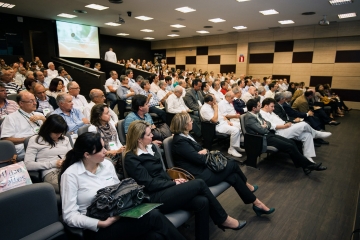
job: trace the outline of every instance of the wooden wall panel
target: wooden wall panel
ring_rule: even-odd
[[[274,55],[274,63],[292,63],[292,60],[293,52],[275,52]]]
[[[291,68],[292,64],[290,63],[274,63],[273,66],[273,74],[278,75],[290,75],[291,73]]]
[[[314,39],[305,39],[303,40],[295,40],[294,43],[294,52],[301,52],[314,51]]]
[[[331,76],[333,75],[334,65],[333,63],[329,64],[312,64],[311,72],[311,76]]]
[[[293,39],[307,39],[314,38],[315,29],[314,25],[310,25],[312,26],[302,26],[294,27],[293,32]]]
[[[336,48],[336,50],[360,50],[360,36],[356,36],[354,37],[348,37],[338,38]]]
[[[175,57],[176,55],[176,49],[166,49],[166,57]]]
[[[359,77],[350,77],[338,76],[334,76],[332,82],[332,88],[345,89],[353,89],[360,90],[360,82]]]
[[[275,43],[273,42],[260,42],[258,43],[249,43],[249,52],[250,54],[257,53],[274,53],[275,45]]]
[[[221,55],[221,59],[220,64],[236,64],[236,55],[234,54],[232,55]]]
[[[176,65],[183,65],[186,63],[186,59],[185,61],[186,57],[184,56],[176,56]]]
[[[334,66],[334,71],[333,75],[336,76],[343,76],[356,77],[360,77],[360,63],[335,63]]]
[[[338,34],[339,38],[341,36],[359,36],[360,34],[360,21],[350,21],[346,22],[339,22]]]
[[[205,56],[196,56],[196,64],[198,65],[202,64],[206,64],[207,66],[208,62],[208,57],[207,55]]]
[[[272,75],[273,71],[273,64],[249,64],[249,73],[246,75],[255,75],[259,74],[264,75]]]
[[[292,64],[291,67],[291,75],[300,75],[298,76],[304,75],[309,76],[311,73],[312,64],[310,63],[300,63],[298,64]]]

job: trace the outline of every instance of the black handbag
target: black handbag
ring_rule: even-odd
[[[225,169],[228,160],[220,151],[216,150],[215,151],[211,151],[207,153],[206,160],[206,164],[208,168],[214,172],[220,172]]]
[[[143,192],[144,186],[137,184],[133,178],[127,178],[117,184],[103,188],[98,190],[96,195],[91,204],[87,209],[86,217],[87,216],[101,220],[105,220],[109,217],[118,216],[125,211],[138,205],[142,203],[145,198],[148,196]]]
[[[170,137],[172,134],[169,127],[166,123],[164,123],[157,126],[157,127],[151,130],[151,131],[153,135],[153,140],[157,140],[162,141],[168,137]]]

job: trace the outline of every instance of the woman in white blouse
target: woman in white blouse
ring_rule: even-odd
[[[110,217],[105,220],[99,220],[86,216],[87,208],[91,203],[96,194],[99,189],[119,183],[113,164],[109,161],[104,159],[107,151],[104,147],[104,142],[98,133],[87,132],[79,136],[75,144],[74,148],[67,153],[60,172],[61,180],[61,190],[63,218],[66,224],[72,227],[85,228],[84,235],[86,239],[137,239],[143,235],[148,239],[185,239],[168,219],[157,210],[153,210],[139,219],[130,218]]]
[[[58,178],[59,169],[63,161],[65,154],[72,148],[68,137],[64,136],[68,130],[68,125],[62,117],[56,114],[55,114],[48,117],[46,121],[42,125],[37,135],[32,136],[29,140],[25,155],[24,161],[27,168],[27,170],[41,170],[43,180],[53,185],[56,193],[59,193]]]
[[[46,95],[54,97],[56,100],[57,95],[62,92],[66,92],[65,85],[64,87],[64,82],[63,80],[58,78],[53,78],[50,83],[49,88],[46,92]]]

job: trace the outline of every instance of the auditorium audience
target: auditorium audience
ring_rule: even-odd
[[[26,70],[24,67],[19,67],[17,72],[15,74],[15,83],[20,87],[22,87],[24,82],[26,78],[26,76],[25,76],[27,71]]]
[[[0,119],[4,119],[10,114],[18,110],[19,108],[18,104],[14,101],[10,100],[7,99],[7,95],[5,85],[4,83],[0,83]]]
[[[120,81],[116,78],[118,78],[118,75],[116,71],[112,70],[111,72],[110,70],[110,78],[106,80],[105,84],[106,98],[109,102],[110,100],[110,108],[113,110],[117,103],[117,99],[116,92],[117,90],[120,86]]]
[[[80,92],[80,87],[77,82],[73,81],[71,81],[67,86],[69,93],[72,97],[73,107],[79,109],[82,113],[84,112],[84,108],[88,105],[88,103],[86,99],[83,95],[79,94]]]
[[[139,219],[130,218],[110,217],[105,220],[96,219],[86,216],[87,209],[99,189],[119,183],[113,164],[108,160],[105,159],[106,152],[100,134],[88,133],[80,135],[75,144],[74,148],[67,153],[60,172],[61,180],[60,186],[62,199],[62,214],[64,222],[71,227],[76,227],[85,229],[84,234],[85,239],[132,239],[144,237],[151,239],[185,239],[168,219],[157,210],[153,210]],[[82,199],[81,203],[76,199]],[[103,182],[98,180],[103,178]]]
[[[45,82],[45,77],[43,73],[43,71],[42,73],[39,69],[38,71],[35,71],[34,74],[35,79],[37,83],[43,85],[47,90],[49,87],[49,86],[47,82]]]
[[[23,160],[25,153],[23,142],[24,143],[25,138],[33,135],[38,133],[40,127],[45,119],[44,115],[35,111],[36,109],[37,102],[34,95],[31,92],[23,91],[18,94],[17,98],[17,102],[20,108],[19,110],[12,113],[7,116],[3,122],[1,126],[1,140],[8,140],[14,143],[17,154],[17,160]]]
[[[334,115],[339,117],[343,117],[344,115],[344,114],[340,109],[340,104],[338,104],[338,100],[335,98],[328,97],[325,92],[324,89],[323,85],[320,84],[315,87],[315,101],[317,102],[321,102],[325,105],[323,106],[330,106],[331,108],[330,118],[333,118]]]
[[[159,84],[160,89],[159,89],[157,93],[156,92],[157,97],[163,105],[164,105],[169,96],[173,93],[172,91],[168,91],[166,88],[166,84],[167,85],[165,81],[160,81]],[[150,90],[151,92],[151,87]]]
[[[132,98],[135,94],[134,90],[130,87],[129,82],[129,78],[124,75],[121,75],[120,77],[120,81],[121,85],[120,86],[116,91],[116,93],[120,99],[125,101],[126,100],[131,100]]]
[[[105,98],[103,91],[99,89],[92,89],[89,94],[90,100],[92,101],[85,106],[84,111],[83,113],[85,118],[89,119],[90,123],[91,121],[91,111],[92,107],[96,104],[104,104]],[[109,111],[111,118],[110,120],[115,126],[118,122],[118,117],[116,113],[110,108],[109,107]]]
[[[269,89],[268,92],[267,90],[264,96],[264,98],[274,98],[276,90],[278,89],[278,84],[276,83],[271,83],[268,85]]]
[[[239,88],[240,87],[235,87],[232,89],[233,95],[234,93],[234,98],[232,103],[235,110],[237,114],[243,114],[247,112],[246,104],[245,103],[241,98],[242,92]]]
[[[189,210],[195,212],[195,239],[209,239],[209,215],[215,224],[221,229],[228,229],[238,230],[246,225],[246,221],[238,221],[228,215],[206,185],[202,179],[197,179],[189,181],[185,179],[180,178],[172,180],[169,176],[163,169],[161,162],[159,153],[154,145],[151,144],[152,140],[151,128],[150,124],[144,121],[135,121],[129,126],[129,130],[127,136],[125,154],[124,152],[125,162],[125,168],[130,177],[134,178],[137,183],[145,186],[145,190],[149,194],[151,202],[159,202],[164,204],[157,208],[164,214],[173,212],[179,209]]]
[[[69,138],[65,135],[68,129],[68,127],[64,119],[58,115],[50,115],[40,128],[38,134],[33,136],[29,139],[25,155],[24,162],[28,171],[41,171],[41,176],[44,182],[50,183],[54,188],[56,193],[59,193],[58,173],[66,153],[72,149]]]
[[[224,99],[224,95],[220,90],[220,80],[216,79],[215,79],[212,84],[212,88],[208,91],[215,96],[216,100],[218,103],[222,100]]]
[[[140,85],[143,90],[140,94],[145,96],[147,97],[147,101],[149,105],[149,112],[157,114],[158,117],[162,119],[162,122],[166,123],[166,112],[159,108],[163,108],[162,104],[156,94],[150,91],[150,84],[148,80],[143,80]]]
[[[56,108],[57,110],[58,106],[54,97],[46,95],[46,91],[43,85],[37,83],[34,87],[34,94],[36,98],[37,102],[36,112],[39,112],[44,114],[44,116],[47,116],[48,113],[53,112]]]
[[[0,76],[0,83],[2,83],[5,85],[6,93],[9,94],[15,94],[19,92],[20,90],[20,86],[19,86],[14,82],[10,72],[10,68],[9,67],[5,67],[1,70],[2,74]]]
[[[296,168],[297,167],[302,167],[305,174],[309,174],[312,170],[319,171],[328,169],[320,163],[316,164],[311,161],[300,153],[294,141],[274,132],[274,128],[271,122],[265,120],[260,112],[261,107],[258,99],[250,99],[247,103],[247,107],[250,111],[244,116],[246,132],[253,134],[258,134],[262,135],[266,137],[267,145],[272,146],[278,149],[279,151],[288,153]]]
[[[59,107],[54,111],[50,114],[57,114],[64,118],[68,126],[68,131],[72,134],[77,134],[78,129],[86,124],[90,123],[88,119],[84,117],[84,116],[80,110],[73,107],[72,96],[69,94],[65,93],[61,93],[57,96],[56,101]]]
[[[159,77],[155,74],[151,74],[148,78],[149,82],[151,82],[151,85],[150,90],[155,93],[156,93],[160,90],[159,83]]]
[[[49,88],[46,92],[46,95],[54,97],[56,100],[57,95],[66,91],[65,88],[64,81],[62,79],[58,78],[53,78],[50,83]]]
[[[183,99],[188,108],[194,111],[194,114],[199,114],[200,109],[204,102],[204,99],[201,93],[200,94],[202,83],[200,79],[197,78],[192,81],[192,88],[191,88],[187,90],[184,98]]]
[[[65,69],[64,68],[60,68],[59,71],[59,75],[55,78],[58,78],[62,80],[63,81],[63,85],[65,86],[66,89],[66,87],[71,80],[68,77],[68,75]],[[67,88],[66,90],[65,88],[66,92],[68,92]]]
[[[126,77],[128,77],[129,81],[129,85],[131,88],[134,83],[135,85],[135,80],[133,79],[134,75],[133,76],[133,71],[129,69],[130,70],[126,70],[125,73]]]
[[[135,83],[130,87],[134,90],[135,94],[141,94],[143,90],[140,85],[141,85],[141,82],[145,79],[140,75],[139,74],[136,78]]]
[[[55,68],[55,66],[53,62],[49,62],[48,64],[48,68],[47,71],[48,77],[50,81],[54,78],[58,76],[58,72]]]
[[[247,92],[244,93],[244,91],[241,98],[246,104],[249,99],[253,99],[255,96],[255,94],[256,88],[252,86],[250,86]]]

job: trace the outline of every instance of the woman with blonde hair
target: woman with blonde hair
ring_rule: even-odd
[[[206,164],[206,159],[208,151],[195,141],[189,133],[192,129],[192,119],[188,113],[179,113],[174,116],[171,123],[170,130],[174,134],[172,146],[172,154],[176,166],[184,169],[188,171],[198,179],[203,179],[208,186],[213,186],[218,184],[223,181],[227,182],[232,185],[245,204],[249,204],[252,203],[254,212],[259,216],[262,214],[270,214],[274,212],[275,208],[269,208],[263,203],[253,194],[258,188],[258,186],[249,184],[246,177],[236,162],[229,159],[224,170],[220,172],[214,172],[209,169]]]
[[[130,124],[126,142],[126,148],[124,153],[125,161],[124,166],[127,173],[131,177],[139,184],[145,186],[145,191],[150,197],[150,201],[154,203],[164,203],[158,209],[165,214],[181,209],[195,212],[195,233],[196,239],[209,239],[209,226],[208,221],[209,215],[217,226],[222,230],[229,229],[238,230],[246,225],[246,221],[238,221],[228,215],[206,185],[203,180],[197,179],[189,181],[181,178],[172,180],[164,170],[161,161],[160,154],[152,143],[151,125],[145,121],[137,120]]]

